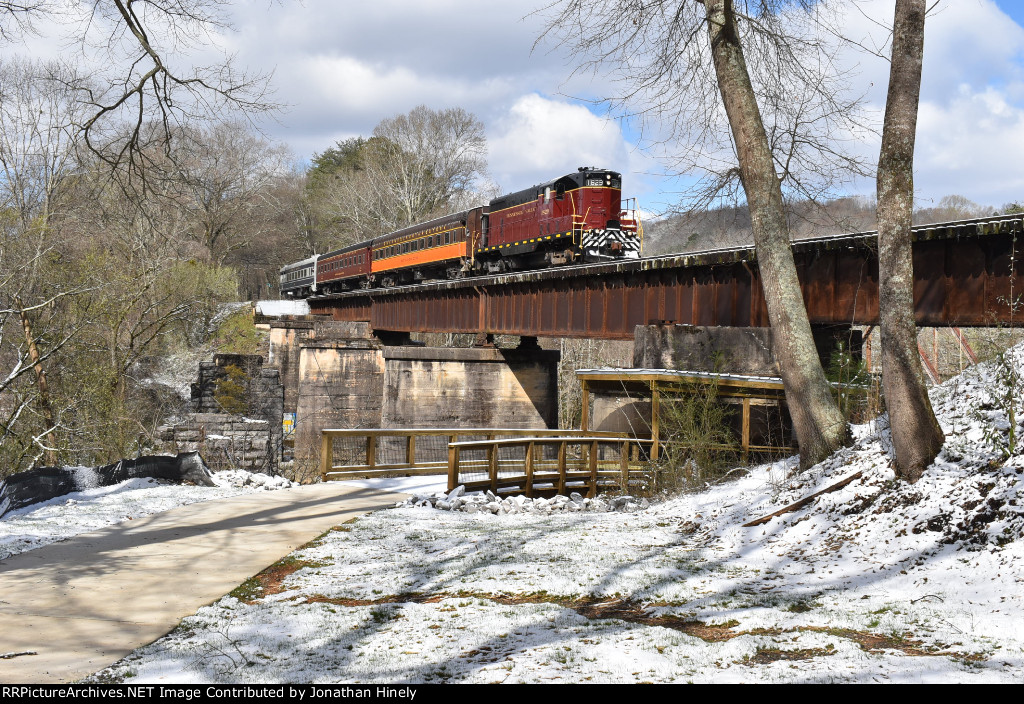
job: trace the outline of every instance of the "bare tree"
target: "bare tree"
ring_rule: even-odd
[[[0,446],[17,425],[29,425],[31,440],[22,444],[19,455],[34,453],[53,463],[57,457],[52,435],[58,426],[58,414],[53,407],[46,371],[51,357],[67,343],[72,333],[51,328],[51,311],[56,301],[83,291],[50,279],[47,274],[48,264],[58,256],[59,236],[57,225],[68,217],[70,197],[82,172],[78,159],[79,140],[74,126],[81,114],[81,106],[67,85],[78,80],[66,67],[20,59],[0,61],[0,255],[0,379]],[[21,383],[32,376],[34,388]]]
[[[695,195],[706,205],[740,185],[749,209],[759,270],[803,467],[813,465],[850,440],[848,427],[834,401],[816,351],[790,246],[783,191],[816,199],[840,182],[843,174],[860,171],[860,162],[843,150],[843,137],[852,138],[856,129],[856,101],[845,101],[831,51],[822,31],[823,9],[817,3],[764,0],[709,0],[686,4],[673,0],[633,0],[627,3],[561,0],[548,8],[557,10],[546,32],[570,47],[585,68],[609,67],[626,88],[611,104],[640,113],[644,128],[668,127],[651,137],[672,142],[672,165],[680,172],[703,174]]]
[[[285,147],[272,144],[238,122],[227,121],[205,127],[181,130],[174,158],[165,176],[175,184],[174,190],[181,194],[181,202],[192,219],[193,238],[206,247],[215,262],[223,263],[228,255],[265,235],[270,222],[268,215],[279,208],[274,196],[274,186],[288,174],[289,153]]]
[[[483,125],[475,116],[460,107],[436,111],[421,105],[406,114],[383,120],[374,130],[375,140],[368,141],[369,153],[365,161],[366,178],[370,185],[390,194],[394,210],[388,216],[399,227],[416,222],[427,216],[439,214],[448,208],[461,206],[486,171],[486,140]]]
[[[20,36],[34,32],[33,20],[50,12],[54,9],[52,0],[0,0],[0,41],[11,41]]]
[[[390,190],[374,181],[367,172],[367,162],[377,158],[372,153],[386,148],[377,145],[378,139],[353,138],[337,145],[314,157],[314,166],[306,173],[305,213],[309,219],[309,240],[306,254],[311,254],[338,246],[372,238],[395,228],[394,205]]]
[[[376,126],[371,139],[358,138],[342,142],[316,157],[308,185],[308,201],[320,227],[329,233],[333,245],[369,238],[434,216],[467,208],[487,200],[490,186],[486,174],[486,140],[482,123],[473,115],[460,108],[435,110],[420,105],[408,113],[383,120]]]
[[[915,209],[913,221],[914,225],[982,217],[993,213],[997,209],[992,206],[981,205],[959,194],[949,194],[941,198],[931,207],[922,207],[919,203],[915,203]]]
[[[941,449],[944,437],[930,403],[919,353],[913,303],[913,270],[911,230],[914,198],[913,179],[913,162],[923,58],[926,0],[896,0],[890,74],[877,179],[877,209],[879,253],[879,314],[882,350],[882,380],[891,429],[897,476],[911,482],[918,480]]]
[[[425,105],[419,105],[407,114],[384,120],[374,128],[374,141],[367,164],[368,180],[383,187],[395,197],[397,207],[393,216],[398,225],[407,225],[445,210],[462,206],[486,171],[486,138],[483,133],[483,123],[459,106],[435,111]]]
[[[68,83],[88,109],[77,126],[82,131],[86,146],[111,168],[127,163],[130,169],[117,171],[138,180],[143,174],[149,138],[156,136],[145,126],[153,122],[163,129],[158,142],[165,145],[165,156],[172,154],[170,146],[178,126],[238,112],[249,117],[278,108],[269,98],[269,76],[251,74],[236,67],[232,57],[225,54],[216,64],[194,65],[188,60],[192,49],[211,47],[211,35],[232,29],[228,17],[229,0],[101,0],[64,4],[50,0],[22,0],[0,3],[0,38],[9,40],[34,29],[33,22],[43,19],[66,27],[62,38],[78,45],[85,60],[104,67],[93,70],[91,83]]]

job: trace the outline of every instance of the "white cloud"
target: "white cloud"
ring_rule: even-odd
[[[633,149],[638,137],[571,100],[543,97],[563,93],[589,96],[602,94],[604,77],[581,74],[570,79],[571,67],[562,51],[548,44],[532,48],[543,27],[543,18],[529,14],[536,4],[482,5],[471,0],[387,0],[358,4],[321,0],[279,4],[258,0],[233,0],[228,7],[238,31],[213,36],[215,47],[172,51],[176,63],[217,61],[216,49],[237,52],[238,65],[254,72],[275,71],[276,98],[290,107],[275,124],[265,125],[270,135],[287,141],[298,156],[308,157],[339,139],[370,132],[380,120],[423,103],[438,108],[458,105],[476,114],[487,126],[491,144],[491,169],[503,189],[520,188],[594,163],[624,172],[626,193],[639,193],[650,208],[673,198],[671,192],[660,198],[651,191],[674,190],[648,155]],[[927,22],[916,184],[921,197],[935,199],[953,191],[993,205],[1024,197],[1024,186],[1011,167],[1024,153],[1020,135],[1024,133],[1024,31],[991,0],[945,0]],[[884,106],[889,64],[883,59],[846,47],[841,63],[856,70],[850,89],[867,95],[869,111],[879,116]],[[887,54],[884,26],[892,23],[892,0],[860,0],[843,21],[843,32],[852,39],[872,42]],[[58,37],[76,26],[40,23],[45,36],[2,48],[3,52],[63,57],[89,63]],[[861,148],[868,159],[877,159],[877,140],[865,139]],[[854,190],[873,193],[874,183],[865,179]]]
[[[546,98],[535,93],[518,98],[504,117],[498,119],[490,131],[489,144],[491,170],[500,184],[513,190],[574,171],[580,166],[601,166],[621,171],[626,170],[629,159],[629,148],[616,122],[596,116],[583,106]]]
[[[404,111],[437,95],[443,95],[445,102],[462,100],[468,91],[465,83],[458,81],[446,81],[419,75],[411,68],[404,66],[387,67],[370,65],[350,56],[312,56],[303,60],[297,71],[309,89],[316,88],[320,98],[339,110],[373,114],[382,118],[396,111]]]
[[[1024,76],[1020,59],[1024,53],[1024,31],[991,0],[945,0],[926,20],[925,51],[915,161],[915,188],[921,205],[956,192],[984,204],[998,205],[1024,196],[1024,181],[1012,166],[1024,156]],[[889,76],[888,61],[848,47],[842,54],[842,64],[859,72],[851,88],[866,94],[867,108],[880,130]],[[845,36],[874,47],[887,57],[889,52],[888,35],[893,13],[891,0],[874,0],[856,4],[860,11],[849,11],[843,25]],[[863,155],[873,162],[878,157],[878,140],[872,138],[863,140]],[[855,186],[862,193],[874,193],[874,180],[864,179]]]
[[[915,187],[921,197],[935,199],[948,194],[961,194],[982,204],[998,206],[1007,202],[1024,198],[1024,174],[1018,166],[1024,159],[1024,109],[1008,102],[1004,94],[990,87],[977,91],[963,84],[956,97],[943,103],[923,101],[920,108],[915,166]]]

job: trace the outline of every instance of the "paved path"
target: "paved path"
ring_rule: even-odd
[[[113,526],[18,555],[0,562],[0,654],[25,651],[38,653],[0,660],[0,683],[53,683],[74,681],[106,667],[138,647],[150,643],[173,629],[183,617],[193,614],[199,607],[212,603],[255,574],[332,527],[358,515],[393,504],[405,495],[333,482],[193,504]]]

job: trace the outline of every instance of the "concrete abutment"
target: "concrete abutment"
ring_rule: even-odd
[[[297,359],[293,374],[282,369],[287,399],[294,393],[296,418],[295,455],[298,471],[307,474],[319,465],[320,433],[325,428],[369,428],[506,427],[525,428],[556,427],[558,414],[557,370],[560,353],[528,345],[523,349],[469,348],[444,348],[409,345],[387,346],[374,335],[368,324],[315,321],[307,331],[288,340],[281,334],[278,359]]]
[[[384,401],[381,427],[408,428],[459,427],[549,428],[557,427],[558,409],[557,379],[558,351],[539,349],[449,348],[403,346],[384,348],[385,368]]]
[[[672,324],[637,326],[634,337],[634,367],[648,369],[670,369],[738,374],[752,376],[779,376],[778,360],[773,348],[773,329],[764,327],[715,327]],[[860,359],[862,346],[862,332],[847,325],[813,326],[812,331],[819,356],[824,367],[828,369],[831,358],[839,343],[856,358]]]

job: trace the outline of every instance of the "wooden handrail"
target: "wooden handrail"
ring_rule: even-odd
[[[532,497],[537,484],[552,485],[558,493],[566,493],[568,481],[583,482],[589,496],[594,497],[601,481],[615,483],[624,488],[630,486],[630,470],[649,471],[650,463],[646,461],[630,461],[630,448],[646,443],[651,444],[652,440],[611,433],[589,434],[554,436],[530,436],[507,439],[453,442],[449,444],[449,491],[461,484],[470,490],[488,489],[497,495],[499,488],[516,487]],[[499,459],[498,449],[524,447],[523,458]],[[615,448],[619,457],[609,460],[600,459],[601,446]],[[486,450],[486,457],[466,461],[463,451]],[[558,446],[556,458],[544,458],[538,447]],[[570,445],[577,445],[580,449],[579,457],[570,459],[566,449]],[[468,481],[462,475],[468,469],[482,478]],[[507,472],[521,469],[522,473],[508,477]],[[506,476],[500,476],[500,471],[506,471]]]
[[[571,436],[586,435],[590,437],[623,437],[623,432],[605,431],[565,429],[484,428],[449,428],[429,429],[417,428],[413,429],[401,428],[368,428],[366,429],[323,429],[320,434],[338,437],[389,436],[411,436],[468,435],[501,435],[526,436]]]
[[[546,429],[500,428],[369,428],[365,429],[324,429],[321,433],[321,476],[323,480],[360,476],[377,476],[399,472],[407,474],[423,474],[442,473],[450,468],[453,458],[450,450],[447,464],[444,460],[424,461],[417,458],[417,438],[444,437],[448,444],[458,443],[460,437],[483,437],[490,441],[502,442],[502,437],[510,439],[523,438],[543,441],[553,437],[583,437],[605,439],[620,439],[625,436],[618,432]],[[363,451],[355,449],[357,458],[362,453],[362,464],[350,464],[343,467],[334,465],[334,455],[333,440],[346,438],[365,440]],[[379,455],[382,441],[388,438],[404,444],[404,462],[382,462]]]
[[[450,484],[466,469],[487,474],[484,487],[494,490],[509,483],[499,476],[499,471],[509,472],[509,466],[522,466],[524,470],[521,483],[532,491],[533,480],[526,477],[527,464],[533,479],[544,475],[545,481],[555,481],[557,493],[565,493],[567,477],[582,471],[583,476],[573,476],[574,481],[584,477],[592,493],[598,478],[629,486],[631,473],[650,471],[650,462],[657,459],[652,438],[636,438],[622,433],[607,431],[508,428],[442,428],[438,429],[373,428],[369,429],[329,429],[322,431],[321,456],[321,472],[323,480],[391,475],[398,473],[407,475],[448,473]],[[350,460],[363,463],[335,466],[334,439],[360,440],[348,449]],[[751,452],[779,452],[788,448],[753,444],[739,447],[716,443],[709,449]],[[436,456],[429,461],[423,460],[422,447],[415,438],[444,437],[444,447],[426,447]],[[518,446],[529,448],[529,463],[524,456],[513,461],[499,457],[498,450]],[[618,460],[601,460],[594,449],[616,447]],[[466,459],[461,452],[487,449],[487,459]],[[557,457],[545,457],[538,447],[557,447]],[[383,441],[395,456],[382,459],[380,454]],[[579,445],[578,457],[573,459],[567,451],[567,445]],[[662,448],[677,446],[687,447],[689,443],[661,441]],[[486,438],[458,440],[464,438]]]
[[[461,441],[450,443],[448,447],[456,447],[463,449],[481,448],[492,446],[511,446],[526,445],[534,443],[541,444],[553,444],[564,441],[573,442],[605,442],[626,440],[638,443],[650,443],[652,439],[644,438],[638,439],[619,433],[604,435],[596,435],[590,434],[582,436],[561,437],[529,436],[519,438],[473,441]]]

